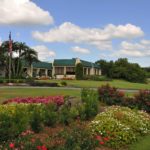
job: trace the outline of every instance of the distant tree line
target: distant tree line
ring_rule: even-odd
[[[104,75],[110,78],[121,79],[122,79],[132,82],[139,82],[143,83],[146,82],[147,75],[145,69],[141,68],[139,64],[135,63],[130,63],[127,58],[120,58],[116,61],[113,61],[99,60],[95,62],[99,65],[100,65],[102,71],[102,75]]]
[[[146,72],[147,77],[150,78],[150,67],[145,67],[143,68]]]

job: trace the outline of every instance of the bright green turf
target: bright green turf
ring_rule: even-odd
[[[132,145],[131,146],[129,149],[130,150],[150,150],[150,135],[146,137],[145,137],[136,143]]]
[[[66,83],[67,81],[68,86],[79,87],[98,87],[105,84],[109,83],[112,86],[114,86],[118,88],[125,89],[150,89],[150,82],[147,84],[137,83],[133,83],[121,80],[105,81],[95,81],[79,80],[81,81],[77,80],[65,80]],[[57,82],[59,83],[63,81],[64,80],[39,80],[39,82]]]
[[[41,96],[58,95],[68,95],[78,97],[80,97],[80,91],[82,90],[78,89],[64,89],[54,88],[56,89],[48,88],[7,88],[3,87],[5,88],[0,88],[0,102],[1,102],[7,99],[17,97],[22,97],[37,96]],[[126,92],[127,97],[128,96],[131,96],[135,93],[132,93]]]
[[[1,88],[0,91],[0,102],[1,102],[7,99],[17,97],[22,97],[37,96],[43,96],[58,95],[68,95],[73,96],[80,97],[80,91],[79,89],[75,90],[69,89],[59,89],[43,88],[35,88],[37,89],[33,88]]]

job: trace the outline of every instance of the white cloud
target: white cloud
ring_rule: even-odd
[[[12,25],[45,25],[52,24],[53,22],[53,18],[48,11],[46,11],[39,7],[33,2],[30,0],[0,0],[0,24],[3,25],[9,24]]]
[[[56,54],[53,50],[49,50],[46,46],[42,45],[40,45],[32,47],[34,50],[38,52],[38,58],[41,60],[45,60],[43,61],[48,60],[49,60],[50,57],[55,57],[56,55]]]
[[[120,38],[127,39],[139,37],[144,35],[143,31],[138,27],[130,24],[122,25],[117,26],[110,24],[104,27],[103,29],[99,28],[82,28],[76,25],[69,22],[66,22],[61,25],[52,29],[51,28],[48,32],[44,32],[34,31],[32,34],[32,36],[36,39],[40,41],[47,42],[51,42],[49,43],[56,42],[62,42],[66,43],[67,42],[78,43],[82,43],[91,45],[95,46],[99,49],[111,49],[112,47],[112,39],[116,39]]]
[[[137,57],[150,57],[150,40],[142,40],[138,43],[132,43],[125,41],[122,42],[120,48],[120,50],[119,51],[114,53],[113,55],[116,56],[122,56]]]
[[[72,47],[71,49],[74,53],[75,52],[83,54],[89,54],[90,52],[90,50],[85,48],[80,48],[82,47],[74,46],[76,47]]]

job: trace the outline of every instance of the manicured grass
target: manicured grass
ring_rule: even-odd
[[[58,95],[68,95],[73,96],[80,97],[80,90],[78,89],[75,90],[71,89],[60,89],[44,88],[1,88],[0,91],[0,102],[1,102],[7,99],[17,97],[22,97],[37,96],[43,96]]]
[[[137,83],[133,83],[121,80],[105,81],[95,81],[79,80],[81,81],[77,80],[65,80],[63,81],[67,82],[68,86],[77,87],[98,87],[105,84],[110,84],[111,86],[115,86],[115,87],[123,89],[150,89],[150,82],[147,84]],[[64,80],[37,80],[40,82],[56,82],[60,83]]]
[[[131,146],[129,149],[130,150],[150,150],[150,135],[146,137],[145,137],[138,142],[132,145]]]
[[[38,96],[42,96],[59,95],[66,95],[78,97],[80,98],[81,93],[80,95],[81,90],[79,89],[67,89],[51,88],[26,88],[28,87],[24,88],[7,88],[3,87],[5,88],[0,88],[0,103],[5,100],[10,99],[8,98],[23,97],[27,97],[31,96],[33,97]],[[126,95],[129,96],[133,96],[134,93],[132,93],[126,92]]]

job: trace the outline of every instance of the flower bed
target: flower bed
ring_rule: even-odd
[[[136,141],[137,141],[138,137],[141,136],[145,135],[150,133],[150,117],[147,113],[140,111],[131,110],[130,108],[124,107],[117,107],[111,106],[113,107],[108,108],[105,112],[98,114],[94,120],[94,121],[91,122],[90,127],[92,132],[95,137],[96,135],[96,140],[98,141],[100,145],[104,145],[112,147],[118,148],[122,146],[126,146]]]
[[[59,106],[63,104],[64,102],[64,97],[62,96],[49,96],[45,97],[34,97],[20,98],[16,98],[10,99],[6,101],[3,102],[3,104],[16,103],[45,103],[43,104],[53,103],[57,104]]]

